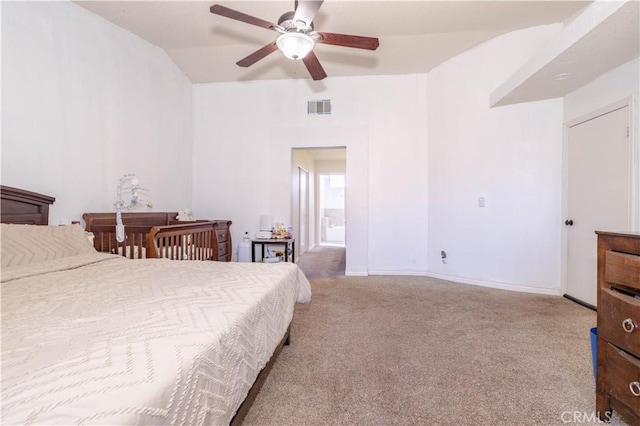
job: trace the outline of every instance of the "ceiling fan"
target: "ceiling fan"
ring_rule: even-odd
[[[242,67],[249,67],[276,50],[280,49],[284,55],[293,60],[302,60],[314,81],[321,80],[327,76],[317,57],[313,51],[314,44],[318,43],[370,50],[376,50],[379,45],[378,38],[314,31],[313,20],[324,0],[295,0],[294,11],[284,13],[275,24],[217,4],[211,6],[209,12],[280,33],[277,40],[261,48],[236,63]]]

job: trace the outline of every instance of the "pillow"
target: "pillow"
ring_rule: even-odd
[[[2,224],[0,230],[1,254],[1,267],[4,268],[34,264],[61,258],[75,256],[95,252],[93,245],[89,240],[81,226],[77,224],[64,226],[21,225],[15,224]]]

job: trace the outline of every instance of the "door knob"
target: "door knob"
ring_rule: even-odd
[[[573,226],[573,220],[569,219],[567,220],[565,220],[564,224],[568,226]]]

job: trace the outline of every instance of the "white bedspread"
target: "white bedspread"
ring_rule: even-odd
[[[297,266],[289,263],[274,264],[171,261],[162,259],[128,260],[118,256],[94,253],[46,262],[34,268],[15,268],[2,271],[2,424],[228,424],[261,369],[265,366],[291,321],[295,302],[310,302],[309,283]]]

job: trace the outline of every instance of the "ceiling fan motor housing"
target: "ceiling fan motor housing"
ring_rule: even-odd
[[[302,21],[298,21],[298,26],[294,20],[295,12],[293,11],[284,13],[278,20],[278,25],[283,28],[287,32],[296,31],[306,33],[313,31],[313,23],[307,23]]]

